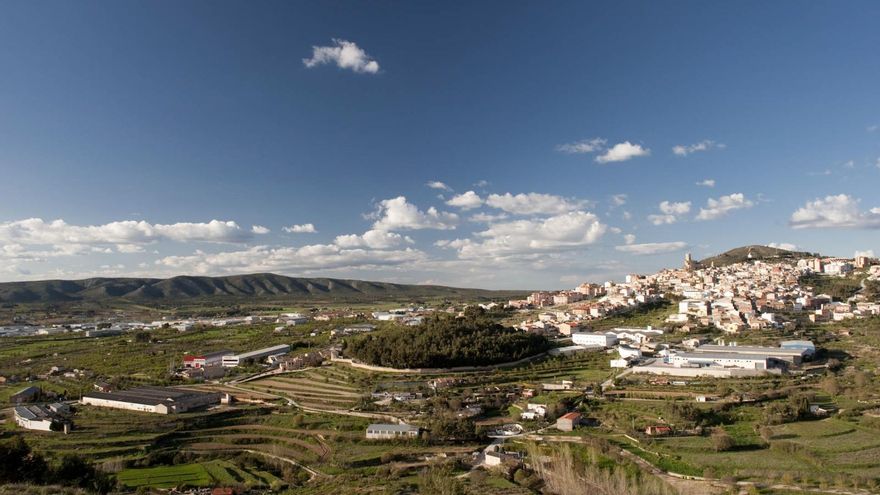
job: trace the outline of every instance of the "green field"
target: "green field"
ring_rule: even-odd
[[[277,477],[265,471],[243,469],[226,460],[211,460],[198,463],[146,468],[137,468],[127,469],[118,473],[117,478],[121,484],[131,488],[145,487],[160,488],[168,488],[186,486],[209,486],[218,485],[225,486],[242,485],[255,488],[271,486],[279,481]]]

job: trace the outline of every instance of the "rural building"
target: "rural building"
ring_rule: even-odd
[[[672,434],[672,430],[671,427],[663,425],[654,425],[646,427],[645,434],[649,436],[668,436]]]
[[[41,389],[35,386],[27,386],[9,397],[9,402],[13,404],[21,404],[33,402],[39,399],[42,394]]]
[[[83,394],[81,404],[161,414],[180,413],[206,406],[220,404],[220,393],[209,393],[165,387],[144,387],[110,393],[94,392]]]
[[[70,422],[61,414],[69,414],[69,408],[64,404],[56,403],[48,406],[40,406],[36,405],[26,406],[18,406],[14,408],[14,417],[16,424],[23,428],[32,430],[45,431],[56,431],[64,429],[65,433],[69,431],[70,427]]]
[[[271,356],[286,354],[290,351],[290,345],[284,344],[239,354],[231,354],[222,356],[222,367],[236,367],[249,361],[258,361]]]
[[[366,439],[378,439],[382,440],[395,439],[400,439],[417,438],[421,429],[415,426],[403,424],[371,424],[367,426],[366,435]]]
[[[235,353],[230,350],[222,350],[209,353],[194,355],[188,355],[184,356],[184,368],[203,368],[211,366],[217,366],[222,364],[223,356],[232,355]]]
[[[563,431],[573,431],[580,423],[582,419],[582,414],[575,412],[570,412],[558,418],[556,422],[556,429]]]
[[[618,339],[615,333],[589,332],[573,332],[571,336],[573,344],[584,346],[593,346],[610,347],[616,344]]]
[[[108,381],[99,380],[94,383],[93,387],[96,391],[108,393],[113,391],[113,387]]]

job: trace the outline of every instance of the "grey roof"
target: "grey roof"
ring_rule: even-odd
[[[28,420],[47,419],[51,416],[46,409],[41,406],[19,406],[14,408],[15,414],[20,417],[24,418]]]
[[[83,394],[83,397],[94,398],[147,405],[157,405],[163,403],[173,402],[196,396],[205,395],[209,395],[210,393],[201,392],[163,387],[143,387],[124,391],[104,393],[105,392],[91,392]]]
[[[790,340],[786,341],[782,341],[779,347],[793,349],[802,348],[811,349],[815,349],[815,345],[812,341],[806,340]]]
[[[775,355],[788,356],[803,355],[803,349],[798,349],[758,346],[738,346],[715,345],[707,344],[694,349],[694,351],[699,353],[706,352],[732,354],[760,354],[772,356]]]
[[[419,430],[419,427],[403,424],[370,424],[367,428],[368,431],[376,430],[385,431],[406,432]]]
[[[678,353],[674,355],[680,358],[697,360],[700,359],[731,359],[754,360],[766,361],[770,356],[763,354],[728,353],[714,352],[703,352],[701,353]]]
[[[287,353],[290,349],[290,345],[283,344],[275,346],[243,353],[236,355],[241,360],[243,360],[256,357],[260,357],[278,353]]]

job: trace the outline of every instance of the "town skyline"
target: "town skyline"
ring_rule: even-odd
[[[678,267],[688,251],[699,259],[742,245],[765,245],[842,257],[880,254],[880,202],[873,193],[880,177],[880,68],[873,63],[878,5],[865,1],[849,5],[780,3],[755,9],[687,2],[669,5],[564,4],[554,11],[524,4],[371,6],[353,4],[345,13],[329,6],[275,4],[252,7],[220,2],[159,5],[57,4],[51,11],[27,3],[12,4],[0,24],[1,63],[7,70],[0,89],[0,281],[270,273],[499,289],[553,289]]]

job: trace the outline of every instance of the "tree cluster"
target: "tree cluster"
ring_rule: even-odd
[[[91,492],[104,493],[110,492],[116,484],[112,477],[100,471],[80,457],[74,454],[66,454],[56,462],[51,464],[41,455],[32,451],[23,438],[18,435],[11,439],[0,443],[0,484],[9,483],[52,484],[82,488]]]
[[[776,425],[791,422],[810,417],[810,398],[805,395],[797,395],[789,398],[789,402],[775,402],[768,405],[764,412],[764,423],[768,425]]]
[[[396,328],[351,338],[345,341],[345,352],[357,359],[370,364],[398,368],[435,368],[488,365],[518,360],[542,352],[549,347],[548,341],[542,336],[519,331],[496,323],[478,308],[469,308],[462,319],[447,315],[435,315],[417,327]]]

